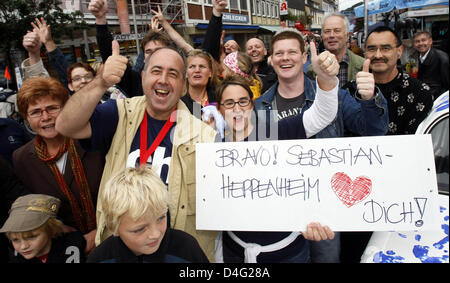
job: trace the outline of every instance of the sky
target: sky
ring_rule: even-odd
[[[339,11],[344,10],[352,6],[357,3],[362,2],[364,1],[362,0],[339,0]]]

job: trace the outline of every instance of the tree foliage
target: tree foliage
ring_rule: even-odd
[[[86,24],[83,19],[83,14],[79,11],[68,13],[64,13],[61,7],[61,0],[0,0],[0,33],[3,37],[0,41],[0,49],[7,52],[12,48],[21,48],[23,35],[32,30],[31,22],[37,17],[42,17],[51,25],[52,37],[56,40],[64,35],[70,36],[74,30],[86,28]]]

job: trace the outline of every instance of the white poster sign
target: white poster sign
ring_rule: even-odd
[[[198,230],[268,231],[304,231],[309,222],[319,222],[335,231],[373,231],[439,229],[439,207],[436,200],[438,191],[435,170],[433,149],[430,135],[407,135],[401,136],[366,137],[225,143],[198,143],[196,150],[196,213]]]

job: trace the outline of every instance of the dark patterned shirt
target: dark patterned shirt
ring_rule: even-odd
[[[343,58],[339,63],[340,67],[338,75],[339,83],[339,87],[342,88],[348,81],[348,75],[349,57],[347,53],[347,52],[346,52]]]
[[[399,71],[398,75],[390,82],[386,84],[376,84],[388,102],[389,120],[390,121],[388,135],[414,134],[419,124],[425,119],[432,107],[433,103],[432,97],[429,86],[408,75],[409,74]]]

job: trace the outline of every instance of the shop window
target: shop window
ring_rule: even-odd
[[[240,0],[240,10],[244,11],[248,11],[247,2],[247,0]]]
[[[238,6],[238,0],[230,0],[229,2],[231,10],[232,9],[236,9],[236,11],[239,7]]]

